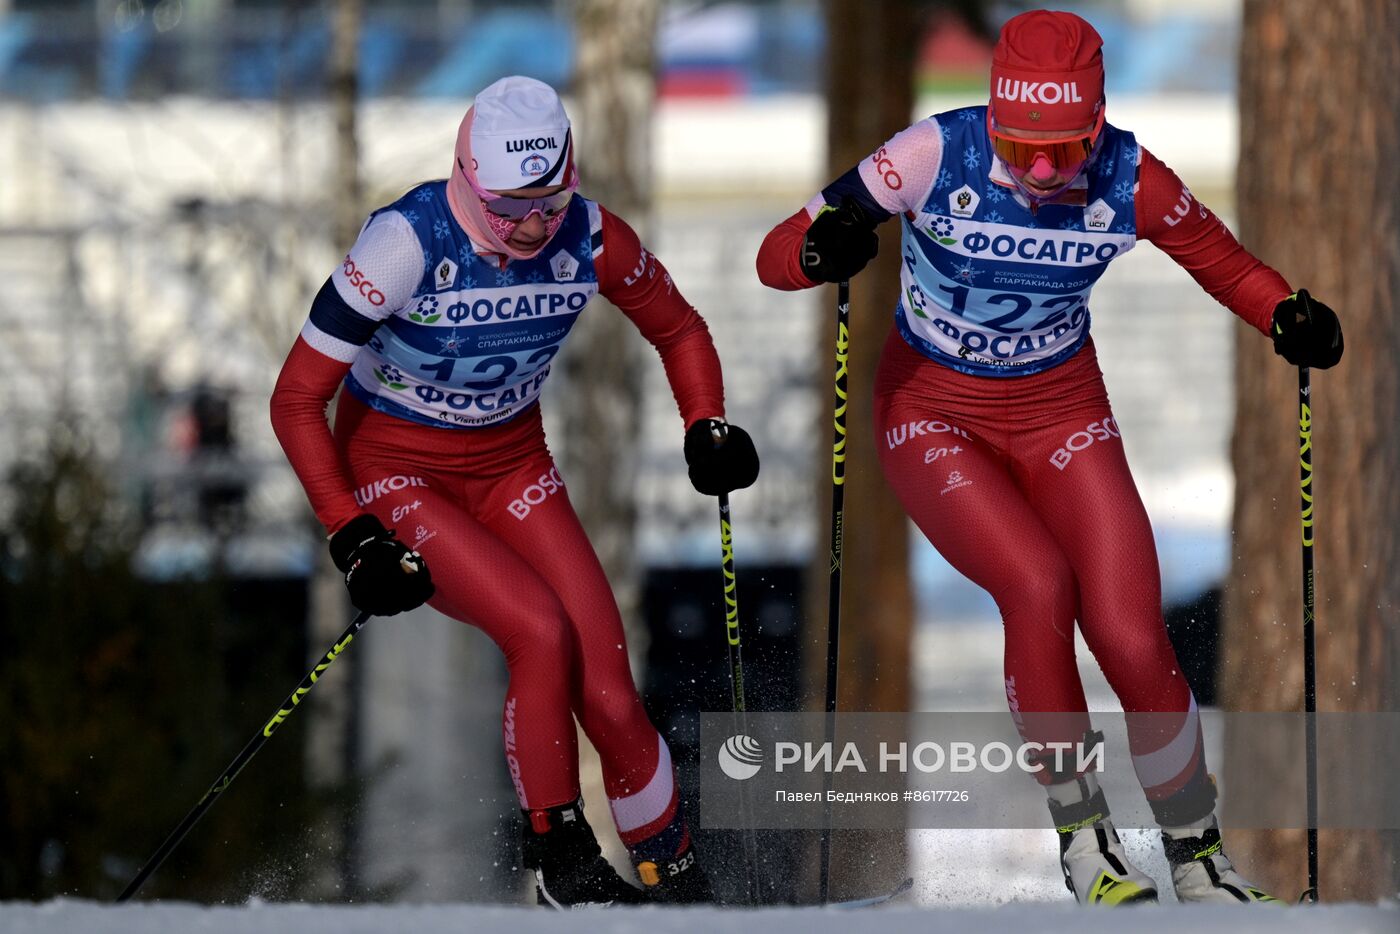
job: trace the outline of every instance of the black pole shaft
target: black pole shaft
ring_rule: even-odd
[[[826,748],[835,756],[835,716],[837,708],[837,679],[839,664],[839,640],[844,523],[844,494],[847,428],[846,419],[848,404],[847,384],[849,341],[849,281],[838,283],[837,324],[835,351],[832,468],[832,501],[829,603],[826,657],[825,738]],[[829,899],[832,807],[830,798],[832,774],[828,769],[824,774],[823,796],[825,815],[820,840],[820,867],[819,900],[824,905]]]
[[[736,716],[735,725],[739,732],[744,732],[746,708],[740,632],[737,598],[737,581],[734,562],[731,516],[728,494],[722,492],[719,496],[719,505],[726,628],[733,706]]]
[[[259,750],[276,729],[287,719],[328,668],[345,649],[357,633],[372,616],[366,612],[360,612],[317,665],[310,671],[267,723],[248,743],[195,806],[176,827],[117,898],[119,903],[128,901],[158,868],[233,781],[243,768]]]
[[[727,650],[728,650],[735,735],[748,735],[742,653],[737,597],[737,578],[734,565],[733,538],[729,498],[727,493],[720,493],[719,508]],[[744,825],[742,842],[746,867],[746,887],[749,904],[756,905],[759,884],[758,873],[758,851],[746,785],[740,787],[741,813]]]
[[[1316,534],[1316,517],[1312,457],[1312,422],[1309,367],[1299,367],[1299,445],[1302,533],[1301,537],[1302,549],[1305,735],[1307,814],[1307,847],[1309,888],[1305,896],[1309,901],[1318,902],[1318,830],[1316,707],[1315,618],[1314,544]]]

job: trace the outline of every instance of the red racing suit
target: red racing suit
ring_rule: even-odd
[[[502,717],[505,758],[522,808],[533,811],[575,801],[579,794],[575,717],[600,754],[608,798],[621,838],[636,854],[669,859],[684,848],[688,835],[680,811],[669,749],[647,717],[633,683],[618,606],[545,442],[537,399],[551,360],[591,296],[599,292],[625,313],[660,353],[685,425],[724,414],[720,366],[707,327],[626,222],[576,195],[565,222],[537,258],[521,261],[478,252],[449,210],[442,181],[420,186],[372,216],[344,262],[322,289],[278,379],[270,407],[274,429],[321,522],[331,533],[365,511],[423,554],[437,584],[432,607],[484,630],[503,651],[511,675]],[[326,405],[343,384],[333,433],[326,420]]]

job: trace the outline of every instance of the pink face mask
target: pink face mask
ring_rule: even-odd
[[[490,230],[503,243],[508,242],[519,226],[533,215],[539,215],[544,225],[545,242],[552,238],[564,221],[569,203],[578,186],[577,175],[571,170],[569,174],[570,181],[562,191],[545,197],[529,198],[502,196],[482,188],[459,160],[457,169],[465,178],[482,205],[484,217]]]
[[[492,231],[502,242],[508,242],[523,221],[513,221],[500,217],[487,209],[485,213],[486,220]],[[546,242],[553,237],[565,218],[565,214],[561,213],[553,217],[542,217]]]

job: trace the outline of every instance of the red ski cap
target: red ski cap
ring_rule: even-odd
[[[1003,128],[1060,131],[1073,131],[1095,123],[1097,107],[1103,99],[1102,39],[1092,25],[1073,13],[1036,9],[1016,16],[1005,23],[993,52],[991,72],[991,112],[996,123]]]

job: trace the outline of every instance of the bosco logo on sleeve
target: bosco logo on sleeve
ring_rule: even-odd
[[[343,261],[341,272],[352,289],[365,298],[374,306],[383,306],[386,300],[385,296],[357,265],[348,254]]]

